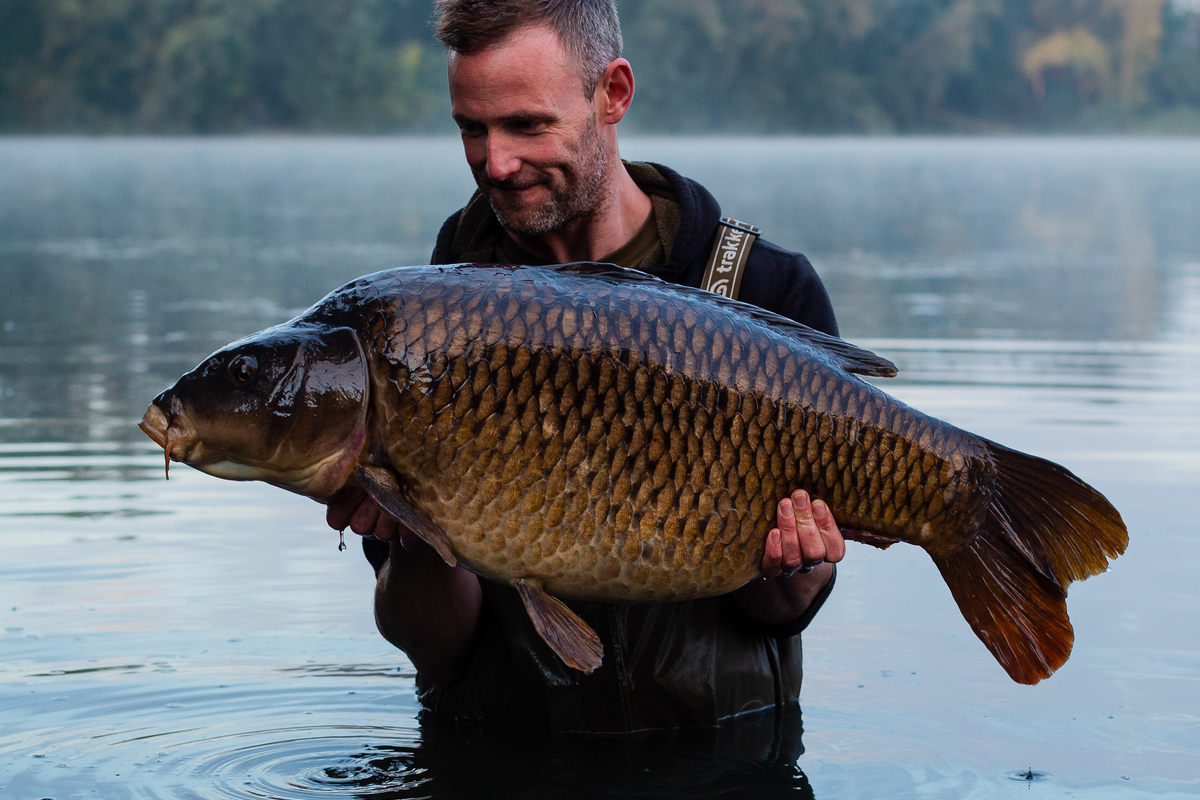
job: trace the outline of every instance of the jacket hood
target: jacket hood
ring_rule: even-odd
[[[681,175],[668,167],[651,162],[647,165],[658,171],[669,184],[680,207],[680,226],[665,269],[667,279],[679,283],[691,283],[689,273],[695,271],[698,261],[701,271],[706,262],[721,214],[720,206],[710,192],[697,182]],[[694,283],[699,286],[699,276]]]

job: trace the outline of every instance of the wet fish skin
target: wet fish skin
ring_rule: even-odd
[[[402,289],[384,290],[372,344],[375,414],[386,423],[386,462],[402,468],[415,500],[447,531],[464,563],[492,577],[512,583],[534,575],[551,594],[586,599],[651,602],[724,593],[756,575],[777,500],[798,486],[827,501],[849,537],[885,546],[895,540],[921,545],[939,566],[967,619],[1016,681],[1037,682],[1066,660],[1073,638],[1064,603],[1067,584],[1103,570],[1128,541],[1120,516],[1100,495],[1059,466],[1010,450],[911,409],[851,373],[891,375],[890,362],[780,318],[665,284],[595,268],[581,276],[559,269],[544,278],[504,271],[404,273]]]
[[[1068,657],[1073,636],[1065,608],[1065,586],[1102,570],[1126,545],[1121,518],[1100,495],[1057,465],[1019,454],[909,408],[853,374],[893,375],[891,362],[767,312],[606,265],[521,268],[460,266],[397,269],[361,279],[334,293],[288,325],[356,333],[363,368],[343,352],[333,373],[351,385],[363,373],[368,387],[345,386],[343,410],[331,411],[329,423],[344,431],[358,424],[358,453],[313,440],[311,459],[326,465],[319,492],[259,474],[294,491],[324,496],[343,481],[359,482],[393,515],[418,532],[448,560],[517,587],[540,633],[568,663],[588,671],[599,663],[599,641],[556,597],[629,602],[664,602],[731,592],[757,574],[778,499],[801,487],[827,502],[848,536],[883,546],[899,540],[919,545],[932,555],[967,619],[1014,679],[1029,683],[1045,678]],[[254,440],[269,409],[220,411],[226,386],[203,387],[192,380],[182,406],[206,409],[203,415],[178,413],[170,428]],[[142,425],[160,443],[176,440],[154,428],[181,399],[168,391]],[[213,375],[255,341],[251,338],[211,357]],[[304,440],[288,442],[288,452],[305,452]],[[256,453],[279,444],[259,441]]]
[[[756,575],[778,499],[799,486],[828,501],[840,523],[907,540],[945,538],[979,513],[988,477],[982,453],[964,433],[903,406],[864,381],[852,379],[818,349],[798,350],[796,343],[732,310],[708,309],[700,316],[694,299],[657,292],[643,284],[522,280],[511,272],[476,272],[455,279],[435,273],[427,280],[405,275],[402,292],[388,292],[371,335],[373,413],[390,464],[403,474],[414,501],[446,530],[462,563],[499,580],[537,576],[550,593],[565,597],[634,602],[676,600],[730,592]]]

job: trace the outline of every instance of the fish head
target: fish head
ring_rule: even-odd
[[[324,501],[342,486],[358,461],[366,436],[368,377],[366,360],[356,333],[350,328],[292,322],[256,333],[218,350],[152,401],[139,427],[164,449],[168,471],[170,460],[181,462],[214,476],[234,480],[259,480]]]

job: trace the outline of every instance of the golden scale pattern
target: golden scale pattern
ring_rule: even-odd
[[[585,599],[636,602],[677,600],[728,592],[756,575],[779,498],[800,486],[829,502],[839,524],[924,543],[940,529],[954,529],[964,514],[980,514],[988,498],[965,504],[972,487],[959,471],[974,446],[958,431],[894,401],[789,336],[733,312],[648,286],[577,279],[539,285],[504,272],[486,279],[473,275],[456,282],[405,280],[402,296],[387,298],[372,322],[375,415],[385,421],[387,454],[419,505],[446,530],[461,561],[494,579],[538,578],[551,594]]]

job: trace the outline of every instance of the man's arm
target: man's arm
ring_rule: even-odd
[[[768,534],[762,565],[763,579],[755,579],[732,594],[742,612],[767,625],[785,625],[799,619],[832,578],[834,563],[841,561],[845,553],[844,540],[828,506],[820,500],[810,502],[807,492],[799,490],[780,501],[777,510],[778,527]]]
[[[356,486],[339,491],[327,508],[327,523],[338,531],[348,526],[359,535],[371,535],[389,543],[389,557],[378,571],[375,598],[375,616],[378,629],[385,639],[405,652],[417,669],[443,684],[450,683],[461,674],[474,639],[482,605],[482,591],[477,576],[463,568],[448,566],[435,551],[387,515]]]

